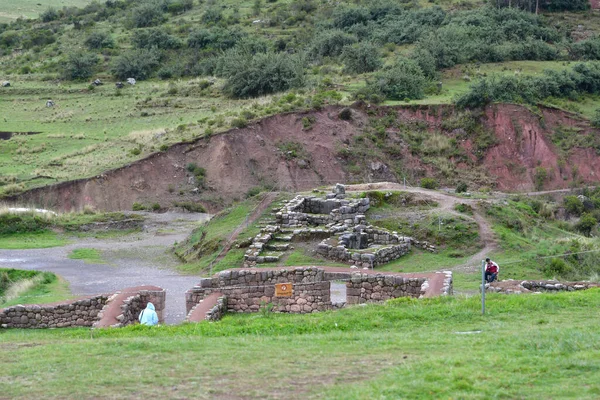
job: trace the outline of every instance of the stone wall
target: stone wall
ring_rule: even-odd
[[[227,298],[227,311],[236,312],[257,312],[263,304],[272,303],[276,312],[304,313],[325,310],[331,308],[330,295],[330,282],[324,280],[324,272],[321,268],[302,268],[271,270],[239,270],[223,271],[213,278],[201,279],[200,284],[186,292],[186,306],[188,312],[205,297],[215,292],[223,293]],[[275,283],[293,283],[292,297],[275,297]]]
[[[209,310],[206,314],[206,320],[213,321],[217,321],[221,319],[227,310],[227,296],[222,296],[217,299],[217,304]]]
[[[277,224],[283,227],[293,227],[309,225],[326,225],[332,223],[337,223],[356,224],[364,221],[364,214],[369,208],[369,198],[351,200],[341,199],[326,199],[310,196],[309,197],[297,196],[286,204],[276,215]]]
[[[573,291],[584,290],[596,287],[600,287],[600,283],[579,281],[580,282],[561,282],[553,280],[547,281],[527,281],[505,280],[503,281],[496,281],[490,284],[486,284],[486,291],[510,294],[517,294],[533,292],[545,292],[568,291]]]
[[[119,322],[115,327],[120,327],[139,322],[138,318],[142,310],[146,308],[148,302],[151,302],[155,307],[159,322],[163,322],[163,313],[165,306],[165,298],[166,294],[165,290],[142,290],[137,294],[129,297],[124,300],[120,307],[121,307],[122,313],[116,317]]]
[[[18,305],[0,310],[0,328],[51,328],[74,327],[86,327],[91,326],[98,320],[98,316],[108,300],[108,296],[101,295],[90,298],[79,300],[67,304],[49,305]]]
[[[425,290],[424,284],[428,281],[424,278],[405,278],[401,276],[377,274],[377,275],[357,273],[353,273],[350,281],[346,283],[347,304],[357,304],[375,301],[382,301],[394,298],[403,297],[410,297],[419,298],[424,294]]]

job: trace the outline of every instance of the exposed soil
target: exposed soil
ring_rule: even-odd
[[[165,208],[178,201],[201,201],[211,212],[221,208],[232,200],[242,198],[250,188],[266,185],[280,190],[299,191],[325,184],[348,182],[351,178],[347,161],[339,155],[339,150],[355,136],[363,134],[370,110],[357,105],[353,109],[353,118],[348,122],[337,117],[341,108],[332,106],[318,111],[284,114],[269,117],[241,129],[235,129],[190,143],[176,145],[167,150],[121,168],[90,178],[52,185],[32,190],[12,199],[62,210],[80,209],[87,204],[101,210],[129,210],[134,202],[159,204]],[[473,152],[473,144],[468,140],[458,142],[495,182],[497,189],[505,191],[532,191],[535,186],[536,171],[542,168],[548,173],[543,186],[545,190],[568,188],[574,177],[584,183],[595,183],[600,175],[600,158],[593,147],[573,149],[565,155],[550,141],[555,129],[564,126],[578,129],[578,135],[590,135],[599,133],[589,123],[563,111],[540,108],[539,116],[518,105],[491,105],[486,108],[481,121],[486,128],[494,133],[496,144],[489,148],[479,160]],[[406,121],[423,121],[431,132],[439,130],[442,121],[454,112],[451,106],[425,106],[421,107],[395,107],[399,119]],[[401,179],[375,155],[364,167],[366,177],[375,181]],[[194,163],[206,169],[206,189],[194,191],[194,179],[185,168],[188,163]],[[406,154],[399,155],[411,169],[434,173],[430,166],[424,164],[406,148]],[[300,156],[285,154],[279,147],[286,142],[299,143],[303,150]],[[315,118],[312,127],[306,131],[301,119],[308,116]],[[467,172],[474,167],[457,163],[455,168]]]

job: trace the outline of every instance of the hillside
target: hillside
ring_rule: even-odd
[[[162,208],[196,202],[212,212],[260,190],[296,191],[339,182],[406,181],[416,187],[423,178],[432,178],[435,185],[454,187],[462,181],[472,188],[495,188],[505,191],[526,191],[558,189],[595,183],[600,170],[598,131],[586,121],[570,113],[543,107],[532,109],[514,105],[491,105],[480,111],[462,111],[448,106],[374,107],[359,104],[351,108],[328,106],[319,111],[281,114],[220,134],[177,145],[126,166],[85,179],[48,186],[27,192],[12,199],[65,210],[80,209],[87,205],[104,210],[130,210],[137,203],[148,206],[157,202]]]
[[[0,194],[12,196],[34,187],[99,175],[150,155],[158,160],[166,150],[180,142],[219,141],[209,137],[234,127],[245,133],[248,124],[266,117],[293,112],[322,114],[327,105],[350,105],[356,100],[387,105],[424,105],[453,104],[475,110],[495,102],[531,104],[541,104],[573,112],[580,118],[595,121],[598,87],[598,13],[587,10],[588,2],[543,3],[540,16],[525,4],[517,3],[523,10],[505,8],[508,4],[497,2],[497,9],[476,2],[402,3],[384,1],[333,5],[310,0],[243,3],[154,0],[135,2],[122,0],[93,3],[83,8],[52,6],[36,20],[21,19],[0,26],[0,81],[10,81],[10,87],[1,87],[0,106]],[[222,194],[239,196],[255,186],[303,188],[341,177],[363,179],[330,161],[324,173],[317,165],[281,178],[270,172],[235,191],[225,188]],[[453,185],[453,176],[438,176],[439,169],[448,171],[448,166],[431,166],[431,154],[421,150],[419,140],[411,142],[407,165],[395,165],[385,179],[406,175],[416,178],[428,174]],[[469,177],[474,185],[492,185],[507,172],[494,171],[488,176]],[[560,168],[554,167],[547,187],[559,187]],[[196,163],[208,171],[208,180],[218,179],[200,154]],[[114,83],[135,77],[137,85],[117,89]],[[525,165],[527,178],[521,188],[531,188],[531,165]],[[519,189],[517,182],[497,183],[502,189]],[[323,144],[330,159],[337,143]],[[129,208],[132,196],[128,194],[118,207]],[[377,154],[370,161],[375,164],[389,156]],[[90,84],[97,77],[105,84],[101,87]],[[314,123],[304,120],[303,127],[308,132]],[[215,198],[202,200],[206,203],[220,203]],[[282,142],[299,140],[276,136]],[[304,186],[297,182],[303,179],[311,181]],[[44,106],[52,98],[55,107]],[[162,199],[154,193],[146,199]],[[168,153],[177,154],[180,144]],[[522,160],[513,160],[518,170]]]

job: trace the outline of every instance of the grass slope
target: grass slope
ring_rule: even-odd
[[[283,390],[290,399],[309,398],[355,399],[370,398],[541,398],[550,393],[557,398],[597,398],[600,393],[599,335],[594,318],[590,317],[600,305],[600,290],[586,292],[524,296],[489,295],[486,316],[481,316],[479,298],[442,298],[426,300],[397,300],[389,303],[308,315],[229,315],[219,322],[152,328],[138,326],[90,332],[86,329],[39,331],[4,331],[0,336],[0,358],[5,379],[0,380],[0,388],[7,397],[104,397],[137,398],[141,396],[219,398],[276,398]]]
[[[0,23],[12,22],[18,18],[36,18],[43,12],[50,7],[57,9],[64,7],[69,7],[73,6],[78,7],[82,7],[92,2],[92,0],[3,0],[1,5],[0,14]]]

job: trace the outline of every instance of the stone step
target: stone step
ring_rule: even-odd
[[[292,241],[293,237],[294,236],[275,236],[273,239],[273,240],[278,241],[288,242]]]
[[[274,251],[285,251],[289,250],[290,244],[288,243],[284,243],[286,244],[267,244],[263,247],[267,250]]]

